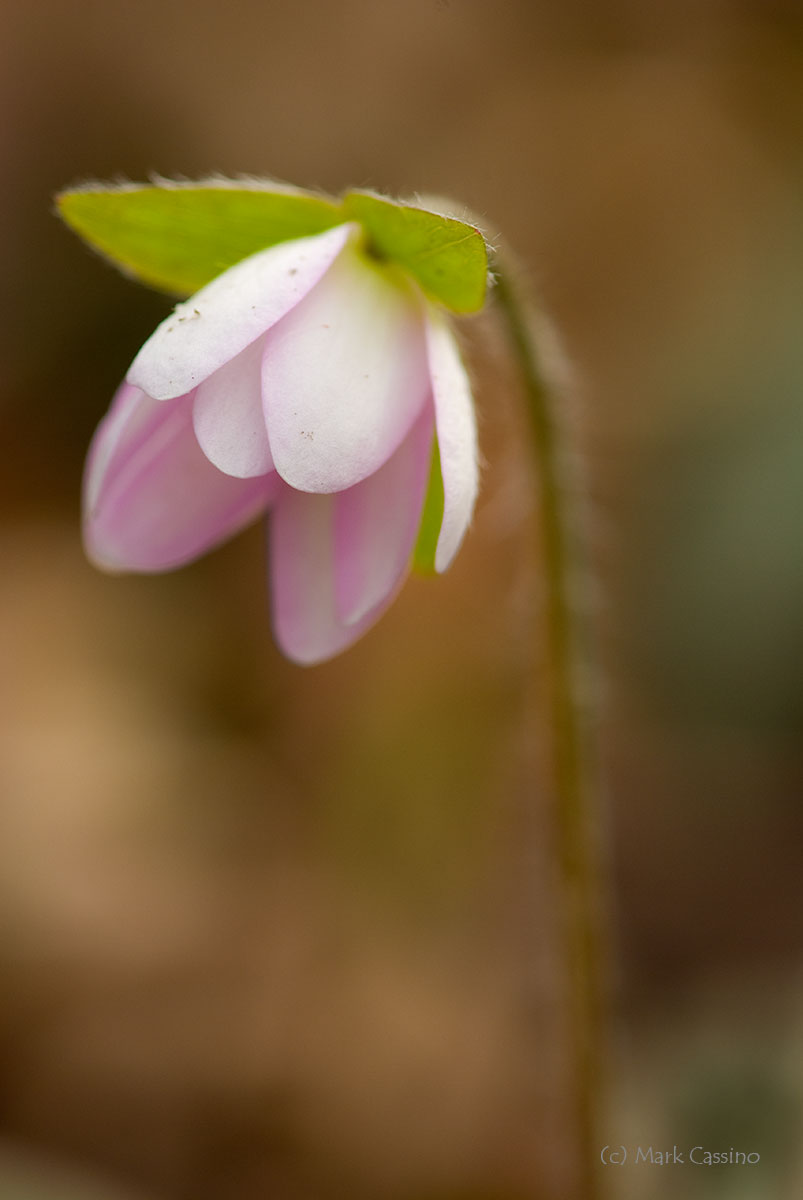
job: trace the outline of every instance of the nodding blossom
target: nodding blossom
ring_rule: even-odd
[[[444,571],[455,555],[471,517],[478,485],[476,425],[468,380],[445,317],[400,268],[369,255],[360,225],[348,222],[313,236],[277,244],[237,263],[175,309],[141,348],[94,437],[86,466],[84,532],[89,557],[106,570],[156,572],[182,566],[262,515],[268,513],[270,580],[275,638],[285,655],[299,663],[315,663],[334,656],[362,635],[391,603],[407,572],[417,539],[437,437],[444,501],[435,557],[435,570]]]

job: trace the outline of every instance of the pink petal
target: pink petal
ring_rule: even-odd
[[[278,645],[286,656],[297,663],[311,665],[333,657],[359,638],[373,623],[391,600],[392,595],[353,624],[345,625],[337,616],[335,592],[334,515],[334,497],[330,495],[313,495],[283,488],[277,499],[270,518],[270,569],[274,634]]]
[[[444,492],[444,513],[435,556],[435,568],[440,573],[448,567],[456,554],[471,519],[478,489],[478,454],[476,422],[469,381],[454,337],[445,319],[435,307],[430,305],[427,313],[426,340]]]
[[[208,461],[197,443],[192,426],[193,393],[164,404],[154,400],[129,384],[123,384],[93,440],[86,468],[84,498],[84,536],[88,555],[97,565],[111,570],[162,571],[188,562],[248,524],[268,506],[279,484],[276,474],[242,481],[223,474]]]
[[[335,573],[337,612],[340,619],[346,626],[358,621],[395,591],[407,571],[419,528],[431,461],[434,421],[431,407],[427,406],[399,448],[379,470],[360,483],[334,496]]]
[[[198,442],[209,460],[224,473],[241,479],[265,474],[273,468],[261,397],[261,367],[264,339],[258,338],[232,360],[221,367],[200,385],[196,392],[193,413],[193,423]]]
[[[429,388],[424,349],[423,320],[419,300],[404,279],[370,260],[353,245],[348,245],[316,287],[267,335],[263,371],[263,392],[271,450],[277,471],[294,489],[326,493],[347,489],[377,471],[400,444],[427,399]]]
[[[165,400],[186,394],[234,357],[293,308],[311,290],[333,262],[357,227],[345,223],[318,235],[284,242],[257,253],[232,266],[181,305],[161,324],[137,354],[126,380],[156,399]]]

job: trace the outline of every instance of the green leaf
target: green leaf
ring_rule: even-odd
[[[413,554],[413,567],[416,572],[427,575],[435,574],[435,555],[443,519],[444,505],[444,493],[437,436],[434,440],[429,480],[416,544]]]
[[[156,185],[92,185],[62,192],[57,198],[58,211],[69,226],[125,272],[154,287],[175,294],[190,295],[226,269],[251,254],[282,241],[316,234],[345,220],[336,202],[309,192],[253,181],[212,181],[204,184],[163,182]]]
[[[422,287],[430,296],[454,312],[464,314],[478,311],[484,304],[488,265],[485,241],[479,230],[463,222],[422,209],[400,204],[365,192],[353,191],[344,195],[343,208],[346,218],[359,220],[367,231],[373,249],[381,256],[399,264],[415,276]]]
[[[484,303],[487,274],[487,254],[484,239],[477,229],[456,219],[359,191],[348,192],[341,203],[310,192],[261,181],[212,180],[204,183],[94,184],[65,191],[57,197],[58,211],[68,225],[123,271],[152,286],[178,295],[189,295],[246,256],[283,241],[313,235],[346,220],[360,221],[368,236],[370,247],[377,255],[408,270],[431,297],[455,313],[477,312]]]

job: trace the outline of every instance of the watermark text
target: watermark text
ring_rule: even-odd
[[[692,1165],[705,1167],[720,1166],[753,1166],[761,1162],[760,1152],[742,1150],[734,1147],[713,1149],[700,1145],[682,1148],[675,1145],[670,1147],[607,1145],[600,1150],[600,1161],[607,1166],[622,1166],[626,1164],[656,1166]]]

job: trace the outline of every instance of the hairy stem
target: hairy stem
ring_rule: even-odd
[[[579,1155],[578,1194],[585,1200],[593,1200],[600,1195],[598,1164],[605,1033],[605,955],[602,944],[603,908],[599,799],[594,783],[589,722],[583,693],[590,669],[586,622],[582,608],[587,587],[585,558],[576,506],[578,495],[569,472],[570,464],[555,397],[543,384],[536,351],[534,314],[514,266],[497,257],[495,294],[519,368],[533,437],[543,571],[546,672],[544,683],[549,719],[549,747],[555,808],[554,815],[562,894],[566,984],[568,993],[572,1099]]]

